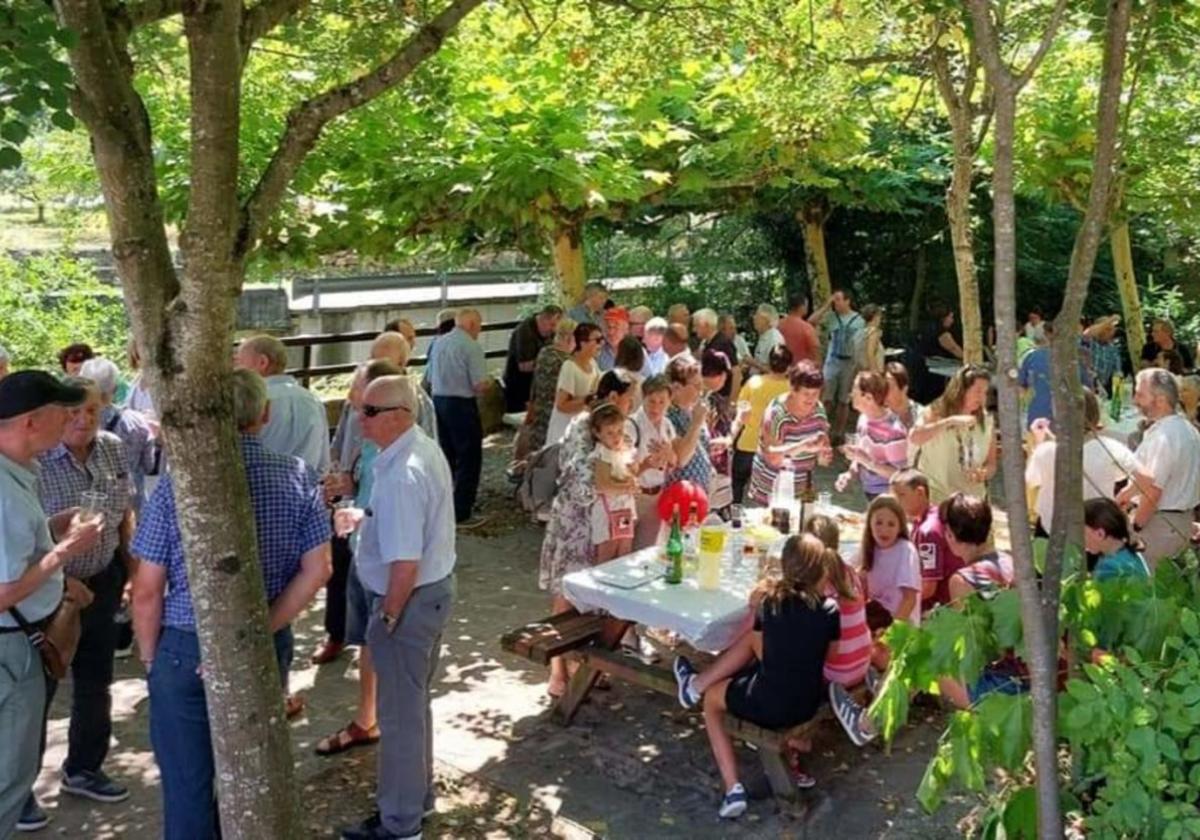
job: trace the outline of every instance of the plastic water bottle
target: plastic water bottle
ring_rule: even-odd
[[[743,523],[743,510],[741,505],[734,504],[731,508],[731,514],[727,544],[731,562],[732,568],[740,568],[743,560],[744,544]]]

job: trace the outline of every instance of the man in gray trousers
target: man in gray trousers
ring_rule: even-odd
[[[345,840],[420,839],[423,817],[433,812],[435,801],[432,780],[432,725],[429,688],[437,667],[441,638],[454,600],[455,518],[451,470],[439,446],[414,423],[419,406],[413,383],[404,375],[378,378],[368,386],[359,409],[363,437],[381,448],[373,467],[375,482],[369,509],[339,511],[334,526],[341,535],[362,524],[360,540],[355,557],[356,571],[373,601],[366,639],[378,676],[377,714],[382,735],[378,753],[377,814],[341,833]]]

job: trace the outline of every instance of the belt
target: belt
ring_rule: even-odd
[[[663,488],[662,484],[652,487],[640,487],[640,491],[642,494],[651,496],[659,494]]]
[[[845,361],[847,360],[851,360],[854,356],[844,355],[835,355],[834,358]]]
[[[0,626],[0,635],[7,634],[22,632],[21,627],[16,627]]]
[[[1193,512],[1189,510],[1175,509],[1161,509],[1155,512],[1165,514],[1169,513],[1174,514],[1188,514]]]

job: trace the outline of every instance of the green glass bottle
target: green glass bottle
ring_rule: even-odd
[[[681,528],[679,505],[674,505],[670,534],[666,544],[666,552],[668,565],[664,578],[667,584],[680,584],[683,579],[683,568],[684,546]]]

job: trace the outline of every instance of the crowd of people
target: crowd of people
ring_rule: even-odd
[[[811,313],[804,297],[754,309],[752,345],[729,314],[675,304],[660,316],[646,306],[614,306],[604,285],[593,283],[575,307],[543,306],[512,331],[503,378],[505,407],[523,415],[510,473],[528,478],[540,463],[553,474],[537,581],[557,612],[571,608],[562,591],[563,576],[664,540],[657,500],[677,482],[691,482],[715,511],[766,503],[788,474],[797,495],[812,489],[818,467],[839,466],[828,489],[861,492],[866,514],[856,556],[842,556],[838,522],[812,516],[782,545],[781,574],[763,582],[751,598],[753,629],[702,672],[677,659],[680,703],[702,708],[724,787],[720,816],[737,817],[748,805],[723,721],[726,711],[766,727],[788,727],[811,717],[826,696],[854,743],[866,743],[874,730],[850,690],[866,680],[871,691],[889,659],[880,630],[1012,583],[1012,560],[995,549],[988,487],[999,463],[988,366],[962,365],[925,401],[910,392],[910,369],[884,348],[881,310],[839,289]],[[378,812],[342,834],[349,838],[416,837],[435,804],[429,690],[453,600],[457,531],[478,527],[483,435],[478,399],[497,384],[487,369],[477,309],[441,311],[420,379],[407,370],[417,330],[404,318],[387,324],[356,371],[331,437],[325,404],[286,372],[288,351],[278,338],[254,335],[238,343],[230,383],[287,715],[303,712],[303,698],[286,692],[294,648],[290,625],[325,588],[325,637],[311,659],[320,666],[359,648],[359,698],[350,721],[315,745],[321,756],[378,743]],[[164,834],[169,838],[217,836],[216,789],[200,648],[171,471],[152,397],[139,374],[136,347],[129,347],[128,383],[114,362],[77,343],[58,353],[59,371],[15,370],[0,346],[0,660],[9,679],[0,684],[0,729],[13,738],[0,760],[0,834],[41,828],[50,820],[33,793],[57,681],[45,675],[37,638],[67,602],[80,611],[81,638],[71,669],[72,700],[62,791],[102,802],[122,802],[129,789],[107,773],[114,658],[129,646],[129,624],[148,677],[151,742],[161,774]],[[1157,322],[1132,394],[1147,427],[1134,449],[1104,434],[1095,390],[1085,392],[1083,488],[1087,544],[1096,576],[1146,575],[1188,546],[1200,492],[1200,432],[1182,410],[1179,376],[1184,349],[1166,322]],[[1034,312],[1022,331],[1031,438],[1026,480],[1041,535],[1053,528],[1054,440],[1047,343],[1053,327]],[[1122,369],[1109,318],[1082,331],[1081,376],[1099,391]],[[966,706],[991,690],[1021,690],[1021,664],[1002,661],[975,686],[945,685],[946,696]],[[943,311],[923,340],[930,355],[962,356],[950,311]],[[546,690],[561,697],[571,679],[567,663],[554,659]],[[796,784],[816,783],[800,766],[806,742],[788,746]]]

